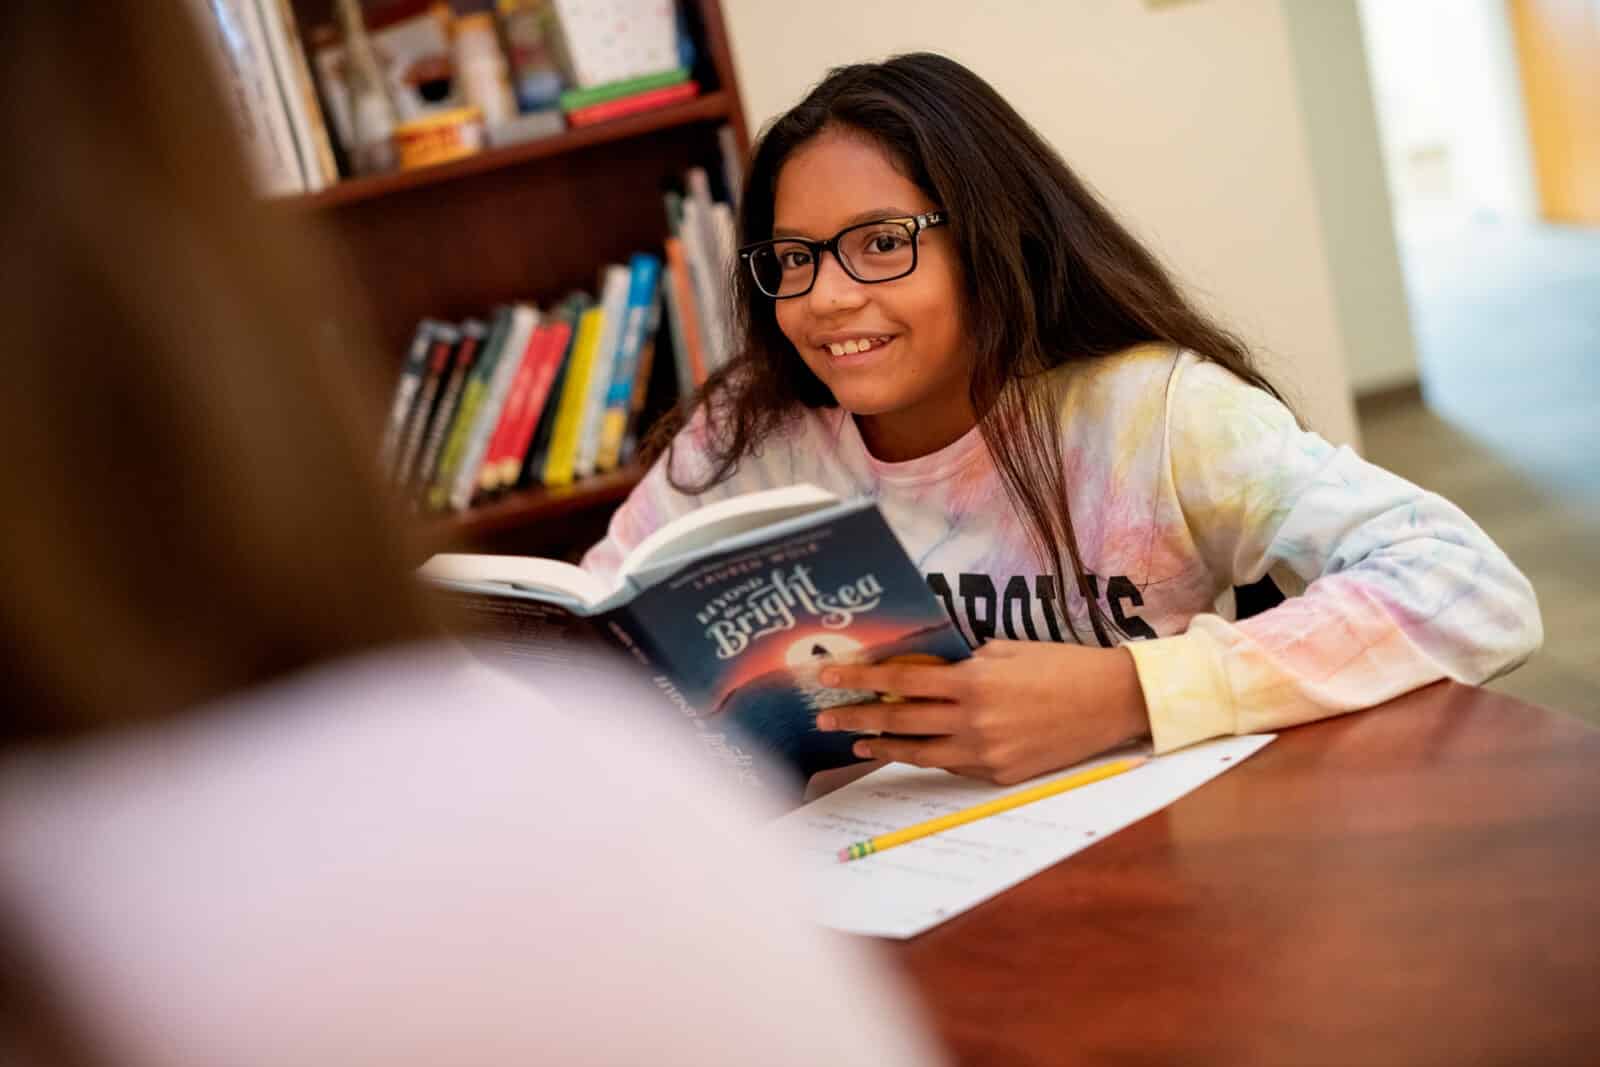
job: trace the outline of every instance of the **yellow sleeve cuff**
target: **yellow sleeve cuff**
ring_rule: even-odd
[[[1217,643],[1204,633],[1192,631],[1181,635],[1142,641],[1130,641],[1123,646],[1132,654],[1147,708],[1155,754],[1162,754],[1208,739],[1237,733],[1237,714]]]

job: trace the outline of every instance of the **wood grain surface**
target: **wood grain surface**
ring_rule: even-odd
[[[1286,731],[1261,753],[1181,801],[914,941],[883,946],[921,992],[931,1021],[961,1064],[1137,1063],[1516,1064],[1595,1063],[1600,1055],[1600,732],[1570,717],[1477,689],[1442,682],[1370,711]]]

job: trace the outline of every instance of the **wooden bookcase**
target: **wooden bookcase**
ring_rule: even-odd
[[[748,136],[719,0],[680,0],[696,44],[695,77],[702,94],[690,102],[505,148],[487,150],[463,160],[427,169],[347,180],[319,193],[291,199],[286,208],[309,213],[342,256],[370,302],[390,363],[384,370],[393,375],[418,320],[428,316],[458,320],[515,299],[550,303],[575,287],[594,292],[598,267],[638,251],[660,251],[667,235],[661,189],[691,166],[720,167],[717,129],[730,124],[741,154],[748,150]],[[606,520],[643,473],[636,468],[597,476],[559,490],[531,489],[456,515],[427,520],[430,547],[568,556],[602,535]],[[331,18],[329,0],[294,0],[301,30]],[[669,345],[663,336],[656,376],[671,375]]]

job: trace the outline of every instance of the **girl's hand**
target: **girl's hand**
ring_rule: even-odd
[[[889,735],[862,739],[853,746],[856,756],[945,769],[1007,786],[1073,764],[1149,732],[1147,712],[1131,654],[1121,648],[1105,649],[1058,643],[996,640],[984,644],[971,659],[953,664],[836,665],[821,672],[821,684],[838,688],[871,690],[904,698],[906,702],[853,705],[830,709],[817,717],[818,729],[873,732]]]

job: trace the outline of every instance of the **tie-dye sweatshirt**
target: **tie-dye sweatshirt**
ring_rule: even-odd
[[[1134,656],[1157,752],[1225,734],[1271,730],[1366,707],[1441,678],[1479,684],[1524,661],[1543,640],[1539,612],[1530,582],[1458,508],[1300,427],[1284,405],[1211,361],[1150,346],[1055,371],[1070,510],[1090,589]],[[664,523],[707,502],[759,489],[808,481],[844,497],[872,497],[970,644],[991,639],[1094,640],[1085,597],[1042,567],[978,429],[931,455],[900,463],[880,462],[868,452],[850,415],[832,407],[805,411],[741,462],[733,477],[696,497],[673,490],[659,461],[614,516],[607,538],[588,552],[583,566],[609,578],[629,549]],[[703,414],[677,439],[674,472],[695,477],[706,469]],[[1247,619],[1237,620],[1234,590],[1268,577],[1288,599]]]

